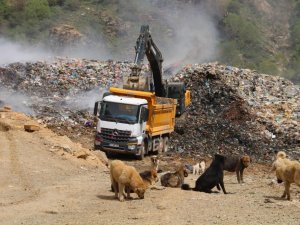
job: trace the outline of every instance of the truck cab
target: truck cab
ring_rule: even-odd
[[[96,138],[95,139],[95,149],[100,149],[108,153],[108,152],[127,153],[139,156],[144,153],[144,141],[146,134],[146,123],[148,115],[148,106],[147,100],[143,99],[114,95],[109,95],[104,97],[101,102],[96,102],[94,112],[98,118]]]

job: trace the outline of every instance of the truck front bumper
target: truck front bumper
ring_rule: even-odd
[[[105,152],[109,152],[125,154],[137,155],[140,153],[141,145],[136,144],[138,143],[136,138],[132,138],[127,142],[113,142],[105,140],[102,139],[101,134],[97,133],[96,137],[95,138],[95,144],[94,142],[95,149],[97,149],[101,150]]]

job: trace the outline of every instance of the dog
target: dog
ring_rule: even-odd
[[[285,153],[281,151],[277,153],[277,158],[276,160],[272,165],[271,171],[276,171],[277,182],[280,183],[284,182],[285,189],[281,197],[282,198],[288,197],[287,198],[287,200],[291,200],[290,193],[290,185],[293,183],[298,184],[296,185],[300,186],[300,163],[297,161],[293,161],[286,158],[287,157]]]
[[[287,165],[288,165],[294,162],[290,160],[289,161],[288,157],[284,151],[279,151],[276,155],[276,159],[272,164],[272,168],[271,166],[270,172],[272,172],[276,170],[277,164],[281,165],[283,163]]]
[[[212,188],[217,187],[218,190],[222,190],[220,189],[222,188],[224,194],[228,194],[227,193],[225,189],[223,178],[224,178],[223,166],[224,168],[225,157],[221,155],[217,154],[215,154],[214,159],[210,165],[201,176],[197,179],[195,184],[195,188],[190,188],[189,184],[184,184],[180,187],[184,190],[191,190],[208,193],[212,193]]]
[[[159,179],[158,176],[156,169],[151,168],[153,169],[145,171],[139,173],[141,177],[143,180],[144,184],[146,188],[147,189],[152,186],[156,183],[157,183]],[[127,194],[129,190],[131,192],[129,193],[134,193],[134,192],[129,186],[125,186],[125,191]],[[114,193],[114,188],[112,184],[111,187],[111,189]],[[118,185],[117,187],[117,193],[118,191]]]
[[[177,187],[181,187],[184,181],[184,177],[187,177],[188,175],[187,169],[186,169],[184,165],[181,165],[177,170],[177,171],[173,173],[169,172],[161,176],[161,185],[165,187],[172,187],[176,188]]]
[[[110,165],[110,176],[112,185],[115,193],[115,197],[119,199],[122,203],[124,200],[124,196],[125,186],[127,186],[128,187],[127,192],[127,198],[130,198],[130,190],[134,190],[132,191],[137,194],[140,199],[144,199],[144,195],[146,190],[146,186],[142,178],[135,168],[133,166],[129,166],[119,160],[113,160]]]
[[[237,156],[224,156],[225,158],[224,166],[224,170],[231,172],[236,172],[237,179],[238,183],[244,183],[243,176],[244,169],[248,167],[250,165],[251,159],[248,155],[245,155],[241,157]]]
[[[160,160],[159,157],[155,156],[151,156],[150,160],[151,158],[151,164],[152,168],[156,170],[158,173],[159,169],[158,168]]]
[[[201,161],[201,162],[194,165],[193,166],[193,174],[196,175],[200,174],[200,171],[202,174],[205,170],[206,164],[205,166],[205,161]]]

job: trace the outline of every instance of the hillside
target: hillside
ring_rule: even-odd
[[[30,53],[22,57],[33,57],[33,52],[37,52],[35,59],[40,58],[44,55],[63,55],[102,59],[132,60],[134,55],[134,44],[138,34],[140,25],[145,23],[150,24],[153,37],[163,54],[166,66],[173,63],[200,63],[217,60],[230,65],[245,68],[255,69],[259,72],[284,76],[298,83],[300,67],[299,35],[300,17],[299,12],[300,2],[295,0],[224,0],[220,1],[196,0],[178,0],[174,1],[168,0],[159,1],[155,0],[142,1],[132,0],[124,2],[117,0],[110,1],[102,0],[23,0],[19,1],[11,0],[5,0],[0,2],[0,40],[1,48],[15,42],[34,46],[34,51],[30,48],[24,48]],[[20,47],[15,50],[17,54],[24,54]],[[9,56],[12,54],[9,47],[5,49]],[[20,58],[11,56],[12,60]]]

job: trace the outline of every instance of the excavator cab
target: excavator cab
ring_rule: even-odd
[[[170,98],[177,99],[176,114],[176,116],[179,116],[183,114],[186,109],[190,104],[190,91],[186,90],[185,86],[183,82],[174,82],[170,83],[167,83],[167,95],[166,97]]]

